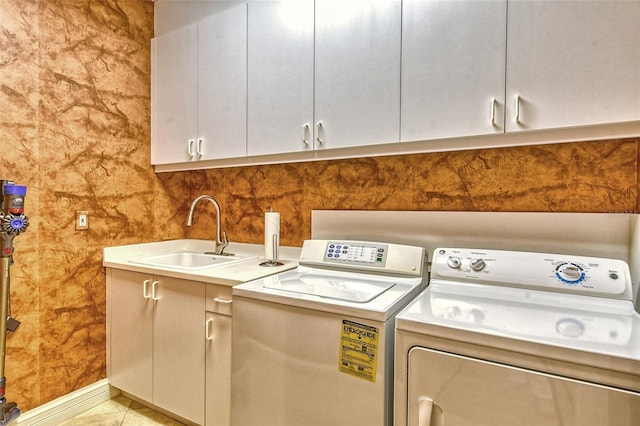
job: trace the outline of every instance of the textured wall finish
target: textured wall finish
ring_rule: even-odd
[[[205,192],[215,196],[221,204],[223,225],[231,241],[261,243],[263,236],[263,213],[270,208],[282,212],[282,244],[299,245],[309,236],[311,209],[442,210],[613,212],[637,212],[637,139],[373,158],[155,174],[150,165],[150,42],[153,32],[153,3],[140,0],[0,0],[0,178],[8,178],[29,186],[26,207],[32,226],[18,239],[12,276],[12,314],[23,323],[9,338],[7,353],[7,397],[27,410],[105,377],[105,279],[102,265],[102,248],[108,246],[189,237],[211,239],[214,235],[213,210],[208,202],[198,207],[194,228],[183,227],[191,200]],[[90,230],[74,231],[75,210],[89,210]]]
[[[566,212],[635,212],[637,201],[637,139],[618,140],[398,156],[223,169],[189,172],[194,195],[208,193],[218,199],[223,215],[223,227],[228,231],[229,240],[260,243],[263,238],[263,213],[271,208],[281,212],[281,242],[286,245],[300,245],[304,239],[310,237],[310,213],[312,209],[515,211]],[[212,238],[213,223],[196,225],[188,232],[191,238]]]
[[[105,377],[105,280],[102,266],[102,247],[183,236],[182,225],[172,220],[175,209],[149,165],[150,115],[150,39],[153,34],[153,3],[136,0],[64,0],[0,0],[0,134],[3,140],[0,155],[0,176],[27,185],[26,211],[32,221],[29,230],[19,237],[12,272],[12,314],[23,323],[9,338],[7,353],[7,396],[24,410],[29,409]],[[74,231],[75,210],[89,210],[90,227],[89,231]]]
[[[37,65],[38,45],[38,22],[37,5],[35,1],[13,2],[0,0],[0,132],[0,176],[4,179],[11,179],[28,186],[25,204],[26,213],[30,218],[30,226],[25,234],[18,236],[15,241],[14,265],[11,269],[11,314],[23,323],[16,332],[8,335],[6,357],[7,399],[25,404],[28,408],[39,401],[40,384],[38,367],[40,334],[39,319],[39,287],[38,246],[39,208],[38,161],[37,118],[39,69]]]

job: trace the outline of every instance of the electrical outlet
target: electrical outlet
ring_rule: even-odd
[[[89,229],[89,212],[87,211],[76,211],[76,227],[75,225],[76,230],[85,230]]]

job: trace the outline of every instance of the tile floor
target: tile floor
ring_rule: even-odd
[[[155,425],[170,426],[182,426],[184,425],[126,397],[119,395],[106,402],[61,424],[60,426],[149,426]]]

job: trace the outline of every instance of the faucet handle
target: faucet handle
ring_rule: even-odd
[[[224,249],[229,245],[228,239],[227,238],[226,231],[222,231],[222,241],[217,241],[216,244],[216,249],[215,253],[220,255],[223,254]]]

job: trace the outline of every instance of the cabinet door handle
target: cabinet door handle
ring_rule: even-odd
[[[189,139],[188,142],[188,153],[191,159],[192,158],[194,157],[194,152],[193,148],[194,148],[195,139]]]
[[[202,157],[203,153],[202,149],[202,145],[204,140],[203,138],[199,138],[197,139],[196,152],[198,156],[198,157]]]
[[[491,103],[490,119],[491,121],[490,122],[492,126],[496,127],[495,115],[496,111],[496,105],[497,101],[496,98],[492,98]]]
[[[232,302],[232,300],[230,299],[225,299],[217,297],[215,297],[214,300],[216,302],[226,304],[231,304]]]
[[[148,292],[148,285],[150,281],[150,280],[146,279],[148,280],[144,280],[143,285],[143,296],[145,299],[149,299],[150,297],[150,296]]]
[[[519,124],[520,122],[520,110],[521,98],[519,94],[515,96],[515,114],[514,121]]]
[[[211,341],[213,340],[213,337],[210,332],[211,326],[213,323],[213,319],[209,319],[206,321],[205,330],[205,334],[206,340]]]
[[[156,293],[157,286],[159,282],[157,281],[153,281],[152,286],[151,299],[155,301],[159,300]]]
[[[308,147],[309,143],[307,139],[307,135],[309,131],[309,124],[304,124],[303,128],[302,141],[306,147],[307,145]]]
[[[321,130],[323,129],[323,125],[321,121],[318,121],[316,124],[316,129],[317,133],[316,134],[316,138],[317,142],[321,145],[325,142],[324,141],[321,137]]]

